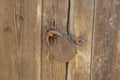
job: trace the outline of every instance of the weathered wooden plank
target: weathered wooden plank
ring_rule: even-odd
[[[35,1],[29,0],[15,0],[16,2],[16,18],[17,34],[17,40],[18,46],[17,53],[18,51],[17,55],[16,64],[16,68],[18,75],[19,79],[22,80],[40,80],[40,76],[41,64],[40,60],[41,56],[41,36],[40,38],[41,34],[41,7],[42,5],[41,0],[33,0]]]
[[[0,22],[0,80],[40,80],[40,48],[41,50],[40,41],[40,31],[41,33],[40,24],[41,24],[40,17],[40,11],[41,5],[40,0],[33,0],[35,1],[27,0],[1,0],[0,5],[0,17],[1,15]]]
[[[15,74],[14,68],[15,64],[13,63],[15,62],[14,59],[14,55],[16,55],[17,49],[16,43],[17,41],[16,37],[17,33],[15,25],[14,17],[15,15],[14,11],[15,12],[14,0],[1,0],[0,3],[0,80],[15,80],[16,75]]]
[[[95,18],[94,35],[94,45],[93,49],[94,53],[93,58],[92,77],[92,80],[120,80],[120,56],[120,39],[119,34],[120,36],[120,0],[104,0],[106,1],[101,0],[97,0],[95,4],[96,5],[96,9],[95,11],[96,15]]]
[[[51,56],[49,52],[49,49],[46,43],[46,37],[45,39],[46,35],[45,34],[47,29],[52,28],[50,27],[54,27],[61,32],[66,34],[67,32],[67,23],[68,7],[68,0],[43,0],[42,15],[43,16],[42,21],[42,32],[43,30],[42,35],[43,35],[42,39],[43,37],[42,42],[43,44],[42,45],[43,49],[42,47],[42,80],[65,80],[66,72],[66,63],[58,61]],[[57,55],[57,52],[56,53]]]
[[[91,51],[91,44],[92,34],[93,18],[93,8],[94,0],[71,0],[70,3],[70,14],[69,31],[70,35],[74,36],[77,40],[78,37],[80,39],[79,43],[82,44],[81,40],[82,42],[83,40],[83,45],[76,45],[77,49],[77,53],[75,58],[74,58],[69,62],[68,71],[68,79],[66,80],[89,80],[90,74],[90,67]]]

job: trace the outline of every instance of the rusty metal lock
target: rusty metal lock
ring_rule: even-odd
[[[46,32],[48,33],[47,34],[46,41],[48,45],[50,50],[50,54],[57,60],[64,62],[68,62],[69,60],[75,56],[76,53],[75,50],[76,52],[75,47],[73,43],[67,35],[63,35],[63,34],[55,30],[50,30]]]

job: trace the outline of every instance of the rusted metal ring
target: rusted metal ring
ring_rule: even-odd
[[[49,39],[51,37],[55,38],[56,37],[63,37],[63,35],[59,32],[53,29],[47,31],[46,40],[48,46],[51,46]]]

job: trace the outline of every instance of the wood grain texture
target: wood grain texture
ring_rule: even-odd
[[[41,37],[40,39],[41,31],[40,27],[41,23],[41,20],[40,22],[41,16],[40,18],[41,13],[40,11],[41,5],[40,0],[33,0],[35,1],[27,0],[1,0],[0,7],[0,17],[1,15],[0,22],[0,80],[40,80],[40,57],[41,51],[40,53],[41,47],[41,41],[40,43]]]
[[[16,55],[17,49],[17,45],[16,47],[17,41],[17,33],[15,25],[15,18],[14,20],[15,13],[14,13],[15,11],[14,0],[1,0],[0,3],[0,80],[15,80],[16,75],[15,74],[14,68],[15,64],[14,55]]]
[[[100,0],[96,0],[95,4],[96,9],[95,11],[96,15],[95,18],[94,35],[94,49],[93,47],[94,52],[93,59],[92,76],[92,80],[120,80],[120,56],[119,58],[120,54],[120,23],[120,0],[104,0],[106,1]]]
[[[27,0],[16,0],[16,19],[17,33],[18,47],[17,62],[18,60],[17,65],[17,67],[20,80],[40,80],[40,70],[41,70],[40,68],[41,64],[40,60],[41,56],[41,7],[42,5],[41,0],[33,0],[35,1]]]
[[[72,35],[75,39],[76,37],[76,39],[80,37],[80,40],[83,40],[84,44],[82,46],[78,45],[76,45],[77,49],[77,53],[75,58],[74,58],[69,62],[68,69],[68,79],[66,80],[89,80],[90,74],[90,65],[91,61],[90,63],[91,57],[91,46],[92,34],[93,18],[93,8],[94,0],[71,0],[70,3],[70,14],[69,31],[70,35]]]
[[[68,0],[43,0],[42,13],[42,36],[43,34],[42,39],[43,37],[42,41],[43,45],[42,43],[42,76],[41,80],[65,80],[66,74],[66,63],[61,62],[54,59],[55,58],[51,56],[49,52],[49,49],[46,43],[46,37],[45,39],[46,35],[45,34],[47,29],[54,27],[61,32],[65,34],[67,34],[67,23],[68,7]],[[56,53],[57,55],[57,51],[55,51]]]

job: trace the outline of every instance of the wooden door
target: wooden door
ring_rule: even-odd
[[[120,80],[120,42],[120,0],[0,0],[0,80]],[[75,55],[67,62],[63,62],[56,59],[50,53],[49,48],[46,41],[46,30],[53,28],[77,41],[78,44],[74,44],[76,49]],[[55,53],[57,54],[57,50]]]

